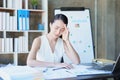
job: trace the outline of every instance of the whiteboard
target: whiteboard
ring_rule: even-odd
[[[74,49],[76,50],[80,57],[81,63],[91,63],[94,58],[94,53],[93,44],[92,37],[91,26],[90,17],[90,13],[89,9],[79,10],[64,10],[64,11],[60,9],[56,9],[54,10],[55,12],[53,13],[57,14],[61,13],[67,16],[68,18],[68,26],[67,26],[69,29],[70,34],[69,35],[69,39]],[[71,63],[71,62],[66,55],[63,56],[64,62]]]

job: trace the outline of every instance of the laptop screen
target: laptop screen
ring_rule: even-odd
[[[116,73],[120,72],[120,53],[119,56],[118,56],[115,64],[113,68],[112,73]]]

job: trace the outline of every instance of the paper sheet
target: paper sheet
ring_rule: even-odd
[[[84,75],[97,74],[104,74],[111,73],[111,71],[106,71],[100,70],[90,69],[92,66],[78,65],[74,65],[74,69],[68,70],[70,72],[76,75]]]
[[[42,78],[43,74],[39,71],[38,71],[35,69],[31,67],[27,66],[18,66],[8,65],[5,67],[1,67],[0,70],[0,77],[4,78],[2,79],[5,80],[34,80],[39,77],[40,78]]]
[[[47,71],[47,72],[44,73],[44,78],[47,79],[54,79],[65,78],[72,77],[76,77],[76,75],[69,72],[65,69],[54,69],[56,70],[52,69],[49,68]]]

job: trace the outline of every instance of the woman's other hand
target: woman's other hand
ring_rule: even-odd
[[[64,63],[59,63],[55,65],[57,66],[55,67],[62,67],[68,69],[72,69],[74,67],[70,64]]]
[[[64,25],[65,29],[63,33],[62,34],[62,38],[64,41],[68,41],[69,39],[69,31],[67,27],[65,26],[67,25]]]

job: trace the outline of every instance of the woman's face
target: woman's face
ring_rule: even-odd
[[[65,25],[67,24],[63,24],[65,23],[61,20],[55,20],[51,25],[50,23],[51,33],[56,37],[57,37],[61,36],[65,29]]]

